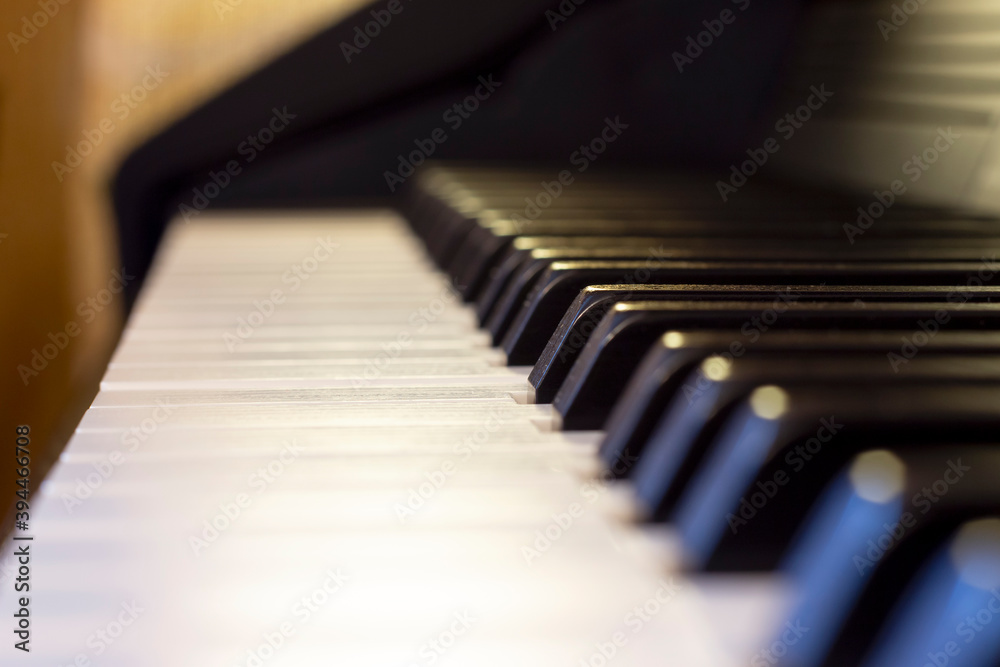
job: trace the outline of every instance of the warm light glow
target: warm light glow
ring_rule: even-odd
[[[1000,586],[1000,518],[992,517],[968,522],[961,527],[953,541],[950,551],[950,557],[963,580],[972,585],[987,590]]]
[[[670,349],[676,349],[682,347],[684,344],[684,336],[680,332],[672,331],[665,334],[662,339],[664,346]]]
[[[905,482],[906,466],[895,454],[886,450],[876,450],[861,454],[855,460],[850,469],[849,476],[856,493],[862,498],[871,502],[885,503],[895,498],[902,492]]]
[[[779,387],[772,385],[768,385],[757,388],[750,396],[750,405],[755,414],[765,419],[775,419],[781,416],[786,412],[789,398],[787,393]]]
[[[713,355],[703,361],[700,368],[703,375],[710,380],[715,381],[721,381],[727,379],[731,373],[732,362],[728,359],[720,355]]]

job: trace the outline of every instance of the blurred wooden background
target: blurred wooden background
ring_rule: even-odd
[[[98,298],[119,268],[114,223],[110,211],[108,185],[116,165],[135,144],[220,89],[292,45],[364,4],[361,0],[61,0],[3,0],[0,17],[6,44],[0,46],[0,257],[0,504],[9,529],[15,488],[14,457],[15,425],[26,424],[31,428],[33,458],[31,476],[35,490],[91,401],[122,326],[120,305],[116,297],[94,317],[86,300]],[[89,137],[101,140],[72,170],[57,175],[53,163],[69,164],[66,150]],[[146,76],[149,67],[160,73],[158,82],[147,76],[147,90],[130,95]]]

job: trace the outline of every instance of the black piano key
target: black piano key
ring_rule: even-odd
[[[737,257],[746,255],[746,249],[740,250],[734,247],[718,251],[719,242],[709,239],[685,239],[640,237],[624,239],[584,237],[601,246],[558,247],[543,247],[509,253],[494,273],[490,287],[486,292],[480,310],[481,320],[493,337],[494,344],[500,344],[530,292],[543,272],[553,263],[559,261],[627,261],[653,257],[658,260],[695,257],[700,258],[721,254]]]
[[[630,235],[631,230],[624,226],[613,235],[524,236],[498,237],[491,229],[477,228],[465,240],[470,247],[459,251],[447,272],[466,288],[463,295],[467,301],[477,301],[494,279],[501,283],[491,287],[495,297],[505,287],[512,273],[532,259],[603,259],[631,258],[670,253],[672,257],[694,256],[697,252],[720,245],[718,238],[705,238],[705,225],[699,224],[686,231],[665,222],[661,229],[654,227],[643,229],[647,236]],[[480,320],[485,321],[490,308],[484,305],[485,314]],[[629,248],[630,254],[621,253],[624,248]]]
[[[932,384],[938,387],[954,384],[984,383],[1000,387],[1000,355],[974,355],[963,357],[924,355],[913,360],[902,374],[894,373],[883,355],[838,358],[835,354],[816,359],[789,357],[787,364],[777,365],[774,359],[745,359],[733,364],[731,377],[717,383],[688,407],[681,401],[678,407],[696,414],[673,413],[674,428],[663,428],[662,438],[677,437],[677,453],[687,448],[690,454],[682,463],[690,463],[725,427],[726,415],[756,387],[771,381],[794,395],[799,387],[822,382],[826,386],[844,384],[867,389],[875,386]],[[754,505],[742,506],[730,521],[731,530],[723,535],[708,563],[709,568],[770,569],[777,566],[820,489],[828,482],[831,468],[842,464],[871,443],[853,429],[849,437],[836,439],[823,447],[820,466],[801,464],[801,470],[789,475],[789,460],[799,459],[795,447],[789,446],[770,452],[769,458],[756,474],[744,497],[749,498],[760,492],[775,492],[775,498],[764,498],[769,506],[776,498],[781,477],[780,498],[774,513],[762,508],[758,522]],[[655,477],[658,467],[677,469],[672,461],[651,457],[636,478],[637,495],[641,498],[646,482]],[[692,433],[698,420],[715,421],[716,427],[702,434]],[[679,475],[672,487],[681,493],[685,487],[685,479]],[[898,447],[923,446],[927,443],[916,439]],[[749,521],[742,512],[755,515]]]
[[[690,396],[685,392],[675,391],[673,402],[653,427],[645,448],[635,447],[619,453],[607,449],[604,454],[605,460],[638,459],[632,469],[632,477],[637,498],[649,520],[664,521],[671,515],[677,502],[740,399],[748,393],[753,382],[727,380],[714,382],[701,376],[698,368],[680,382],[686,389],[698,383],[698,390]],[[974,365],[992,357],[980,354],[969,354],[969,363],[953,356],[946,347],[921,351],[920,363],[907,364],[905,372],[898,374],[886,363],[884,351],[873,367],[863,371],[851,369],[857,380],[875,384],[894,382],[912,383],[933,381],[936,377],[954,380],[964,378],[992,382],[995,363],[985,363],[981,369]],[[845,368],[833,368],[813,378],[785,366],[760,375],[791,386],[821,379],[829,383],[845,382]],[[831,350],[822,358],[832,364],[842,364],[846,361]],[[816,367],[792,354],[788,359],[804,368]],[[775,355],[764,353],[764,364],[770,364]],[[937,354],[944,354],[946,358],[939,360],[932,359]],[[998,350],[995,344],[991,356]]]
[[[995,544],[986,544],[986,553],[966,542],[957,554],[955,541],[972,527],[983,529],[982,519],[991,519],[1000,513],[1000,487],[995,482],[995,471],[1000,468],[1000,449],[994,444],[968,444],[945,441],[937,448],[873,450],[858,455],[823,492],[781,570],[798,591],[787,617],[810,630],[788,645],[783,661],[801,667],[836,667],[847,664],[874,667],[908,663],[873,662],[880,640],[896,610],[918,612],[928,622],[943,598],[935,594],[918,601],[907,593],[926,583],[924,575],[933,573],[935,565],[947,559],[954,574],[971,573],[968,566],[996,564]],[[922,633],[932,636],[934,624],[927,623]],[[912,649],[920,635],[907,634]],[[902,652],[898,658],[913,657]]]
[[[533,251],[548,248],[550,253],[562,249],[562,254],[552,256],[575,257],[567,251],[572,248],[597,249],[638,245],[640,238],[646,238],[644,250],[659,247],[667,239],[683,239],[684,245],[691,245],[696,238],[707,246],[720,243],[717,238],[706,238],[707,230],[717,230],[719,223],[710,224],[703,221],[665,217],[662,211],[637,210],[630,212],[631,217],[619,215],[619,219],[612,218],[610,213],[578,212],[584,219],[542,220],[537,224],[523,224],[502,220],[487,226],[481,224],[471,227],[444,270],[468,288],[462,293],[466,301],[475,300],[500,262],[513,250]],[[764,233],[744,224],[736,224],[716,231],[732,236]]]
[[[537,361],[565,312],[582,289],[592,284],[778,284],[879,285],[965,285],[985,267],[983,261],[871,262],[830,262],[824,261],[800,262],[714,262],[661,260],[657,261],[590,262],[580,261],[554,262],[538,278],[504,338],[503,345],[510,365],[531,365]]]
[[[545,209],[534,218],[525,218],[524,211],[510,208],[516,202],[500,201],[485,206],[469,203],[480,199],[466,196],[468,200],[443,213],[429,231],[427,240],[428,250],[440,267],[447,268],[460,259],[459,254],[474,249],[478,239],[490,233],[501,246],[524,234],[569,236],[574,235],[620,233],[653,233],[665,227],[676,229],[679,235],[705,235],[705,227],[718,228],[719,233],[735,233],[742,229],[753,230],[745,221],[720,221],[704,214],[653,200],[637,200],[636,196],[616,197],[596,198],[590,201],[562,200],[562,206]],[[797,219],[786,226],[789,230],[806,227]],[[828,226],[824,232],[832,237],[835,232]]]
[[[730,349],[734,341],[731,332],[670,332],[655,343],[639,365],[612,409],[604,426],[605,434],[598,451],[613,477],[626,477],[634,470],[639,477],[649,475],[649,480],[636,481],[641,498],[649,505],[654,517],[662,517],[672,501],[666,467],[656,462],[682,451],[678,438],[669,435],[666,423],[668,407],[698,406],[704,412],[709,399],[719,401],[714,384],[722,380],[731,381],[735,375],[756,368],[768,373],[778,381],[785,381],[792,376],[815,372],[817,359],[849,359],[863,353],[877,355],[877,362],[865,374],[892,372],[906,378],[918,376],[911,361],[904,358],[901,363],[891,364],[887,355],[900,352],[899,332],[777,330],[758,340],[750,351],[737,347],[735,356]],[[959,360],[955,355],[977,359],[1000,352],[1000,337],[990,333],[946,331],[930,339],[920,350],[922,361],[930,356],[951,355],[951,360]],[[846,369],[834,367],[823,376],[841,377]],[[621,461],[638,462],[622,469]],[[655,450],[648,461],[643,455],[650,449]],[[679,459],[676,463],[678,471],[685,468]]]
[[[963,241],[954,242],[960,247],[944,249],[945,243],[923,239],[910,242],[911,248],[903,249],[897,241],[890,245],[875,239],[863,248],[850,249],[840,237],[831,237],[822,229],[815,234],[804,232],[812,227],[797,222],[789,226],[766,220],[752,225],[722,221],[659,219],[620,221],[594,219],[574,222],[563,230],[564,236],[541,237],[552,240],[548,247],[532,244],[527,247],[515,247],[534,237],[517,236],[511,231],[505,252],[495,252],[492,263],[487,259],[481,259],[473,252],[464,268],[449,273],[466,275],[463,284],[476,284],[483,279],[477,311],[481,322],[486,323],[498,305],[501,296],[519,276],[520,271],[534,260],[565,261],[600,261],[614,258],[643,260],[655,264],[667,259],[712,260],[718,259],[737,260],[755,259],[768,260],[844,257],[888,259],[894,257],[912,259],[947,252],[947,256],[939,256],[934,259],[964,259],[981,256],[983,247],[1000,246],[996,239],[974,247]],[[517,313],[508,311],[519,307],[527,293],[522,287],[506,301],[504,314],[497,317],[497,321],[507,322]],[[497,235],[495,228],[474,233],[469,237]],[[550,224],[542,229],[532,228],[533,233],[552,233],[557,230]],[[493,241],[482,240],[486,252],[494,252]],[[512,256],[511,246],[523,250],[519,261]],[[631,239],[638,236],[651,239],[645,245]],[[788,244],[787,238],[801,237],[795,244]],[[631,248],[628,254],[614,248]],[[786,241],[776,243],[775,237]]]
[[[636,245],[634,238],[642,234],[649,238],[646,257],[659,246],[672,247],[666,240],[671,239],[681,247],[699,247],[709,250],[725,245],[721,239],[752,238],[764,239],[801,237],[808,240],[827,239],[832,247],[846,248],[842,238],[829,226],[802,223],[798,221],[791,225],[769,220],[751,224],[741,221],[681,217],[670,212],[641,209],[627,212],[575,212],[579,215],[590,215],[589,219],[539,220],[537,224],[499,220],[488,225],[481,224],[472,226],[455,253],[446,271],[469,289],[462,294],[468,300],[474,300],[496,268],[511,250],[523,250],[583,248],[609,248],[625,244]],[[563,253],[552,257],[571,258],[575,256]],[[669,256],[684,257],[674,251]],[[868,243],[866,251],[874,244]]]
[[[859,201],[811,189],[776,186],[758,180],[742,191],[740,199],[723,205],[712,188],[697,187],[709,182],[691,174],[593,173],[577,176],[576,187],[557,188],[555,197],[543,187],[544,170],[534,170],[529,177],[517,170],[441,167],[427,166],[415,179],[414,189],[421,191],[415,224],[427,242],[431,253],[444,267],[456,256],[466,236],[474,229],[496,234],[501,245],[508,242],[499,237],[541,233],[574,234],[595,232],[585,218],[602,219],[609,230],[625,221],[652,217],[671,222],[683,234],[704,234],[709,227],[719,239],[752,233],[759,223],[787,223],[778,238],[821,237],[846,240],[842,221],[853,218]],[[898,205],[881,217],[878,226],[866,230],[867,238],[951,237],[997,235],[997,225],[993,221],[920,207]],[[556,225],[549,231],[543,231],[548,223]]]
[[[524,264],[526,257],[524,253],[512,252],[504,255],[492,270],[476,298],[476,314],[479,324],[484,327],[492,314],[496,305],[506,290],[509,284],[520,271],[520,267]]]
[[[619,261],[624,262],[645,261],[648,266],[661,265],[666,262],[679,260],[732,261],[742,259],[749,255],[776,251],[774,242],[747,239],[731,245],[705,239],[663,240],[657,245],[651,245],[643,241],[634,246],[609,244],[606,248],[581,248],[577,249],[541,248],[521,253],[519,262],[513,266],[508,284],[496,300],[495,305],[485,321],[485,327],[491,335],[495,345],[503,344],[508,351],[510,365],[525,365],[536,362],[542,352],[536,340],[518,340],[512,344],[506,339],[516,339],[521,333],[511,331],[525,304],[531,301],[530,294],[551,266],[558,262],[596,262]],[[784,249],[790,255],[808,255],[811,251],[820,250],[820,256],[827,255],[822,250],[812,246]],[[634,276],[623,272],[618,276],[622,281],[634,283],[646,273],[638,272]],[[558,310],[562,304],[554,303],[546,306]],[[656,283],[656,279],[651,277],[648,282]],[[530,345],[532,352],[524,352]]]
[[[698,377],[679,371],[670,390],[672,405],[660,412],[649,427],[650,432],[645,441],[629,441],[622,437],[608,438],[602,448],[602,458],[609,467],[621,461],[630,462],[629,471],[638,503],[643,507],[644,516],[650,521],[666,521],[671,515],[679,499],[738,402],[747,392],[746,388],[723,382],[724,388],[715,387],[716,382],[704,381],[699,384],[706,391],[689,396],[681,389],[699,381]],[[937,340],[938,346],[930,345],[921,351],[921,357],[943,355],[955,361],[954,353],[960,350],[971,358],[982,359],[983,354],[995,354],[1000,348],[994,335],[948,333],[939,336],[953,340]],[[890,381],[897,376],[886,361],[883,351],[882,361],[888,371],[883,378],[876,377],[877,369],[858,375],[873,383]],[[908,363],[898,377],[900,382],[927,380],[927,371],[910,374]],[[954,374],[965,372],[973,376],[983,376],[980,370],[961,364],[950,372]],[[834,363],[839,359],[837,350],[821,352]],[[981,339],[971,341],[968,348],[961,339],[969,337]],[[786,384],[793,371],[783,374]],[[762,352],[769,357],[778,356],[779,352],[773,354]]]
[[[658,227],[680,236],[704,235],[708,229],[718,239],[753,235],[780,238],[824,238],[844,242],[842,220],[852,216],[855,202],[835,197],[826,202],[801,195],[763,196],[766,206],[753,206],[748,198],[739,206],[720,206],[720,201],[692,194],[672,180],[654,180],[654,187],[638,187],[620,179],[589,178],[588,187],[554,198],[548,205],[537,209],[535,217],[527,216],[520,204],[531,206],[531,191],[522,189],[526,180],[514,177],[512,184],[494,184],[481,177],[463,178],[453,170],[435,169],[428,178],[417,179],[424,191],[422,211],[414,211],[425,218],[437,211],[439,221],[415,220],[415,225],[424,232],[430,252],[442,266],[457,271],[475,272],[514,238],[523,233],[568,235],[592,233],[624,233],[625,226],[646,224],[651,233]],[[997,233],[996,225],[979,219],[952,219],[944,226],[939,212],[926,209],[898,207],[881,219],[878,229],[869,229],[869,237],[956,237]],[[461,285],[478,284],[480,275],[457,281]],[[762,227],[768,225],[776,228],[768,234]],[[487,179],[503,172],[492,172]]]
[[[783,313],[749,302],[628,302],[616,304],[605,316],[584,347],[553,402],[565,430],[601,429],[618,396],[650,347],[667,331],[684,328],[715,328],[732,330],[734,342],[748,348],[772,329],[885,329],[920,332],[920,323],[957,330],[990,330],[1000,328],[1000,305],[978,302],[992,298],[991,290],[962,292],[962,302],[895,303],[861,303],[791,301],[782,305]],[[936,316],[946,323],[939,325]]]
[[[1000,427],[1000,385],[993,383],[946,383],[876,384],[862,382],[785,388],[774,385],[759,387],[736,407],[719,432],[698,469],[681,496],[670,519],[675,526],[689,566],[716,571],[767,569],[775,567],[788,551],[808,496],[784,492],[793,477],[803,476],[799,489],[830,479],[846,460],[842,453],[852,454],[867,448],[911,448],[938,444],[991,442]],[[773,497],[752,485],[770,461],[774,463]],[[745,507],[753,493],[765,494],[766,501],[753,513]],[[777,529],[793,526],[791,535]],[[764,523],[777,526],[770,534]],[[750,525],[759,526],[751,537]],[[739,540],[737,551],[730,536]]]
[[[481,265],[470,264],[462,275],[465,284],[478,285],[472,298],[476,303],[476,312],[481,324],[485,324],[497,301],[509,282],[522,266],[534,259],[558,257],[565,258],[574,249],[588,249],[605,247],[638,247],[655,248],[664,243],[666,238],[677,238],[661,236],[622,236],[614,237],[586,235],[582,236],[519,236]]]
[[[529,380],[534,389],[536,402],[551,403],[578,356],[604,314],[617,302],[649,300],[672,300],[678,297],[679,285],[592,285],[583,289],[566,311],[532,369]],[[770,287],[733,285],[729,286],[704,286],[706,293],[705,298],[719,298],[717,293],[730,294],[735,298],[757,299],[771,297],[777,299],[784,295],[796,300],[804,297],[828,300],[863,298],[870,301],[895,299],[898,294],[909,294],[906,298],[922,298],[931,299],[936,292],[942,301],[953,288],[939,286],[922,288],[926,296],[918,297],[912,288],[897,286],[870,287],[865,289],[842,286],[819,287],[807,286],[774,286]]]
[[[491,268],[491,275],[481,294],[477,304],[477,313],[480,322],[496,333],[498,339],[504,334],[540,275],[540,269],[558,261],[605,261],[613,257],[623,261],[652,258],[656,260],[710,256],[722,254],[730,258],[743,258],[746,253],[746,245],[741,241],[739,246],[722,243],[715,239],[699,237],[682,238],[664,233],[658,237],[625,237],[613,240],[608,237],[565,237],[563,243],[573,246],[557,245],[556,237],[544,237],[555,241],[548,248],[536,245],[519,251],[512,249],[499,258],[496,266]],[[523,241],[530,241],[532,237],[519,237],[514,244],[518,245]],[[497,309],[503,312],[492,317]],[[600,243],[603,247],[595,248]]]
[[[898,598],[871,645],[863,664],[867,667],[903,667],[913,664],[949,664],[967,667],[994,667],[1000,663],[1000,625],[992,622],[1000,607],[1000,509],[993,508],[990,514],[964,522],[930,556]]]

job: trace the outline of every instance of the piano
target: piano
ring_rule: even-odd
[[[589,47],[603,32],[646,22],[642,3],[561,3],[557,11],[528,2],[489,10],[451,50],[478,66],[507,63],[496,92],[481,68],[462,99],[452,94],[470,82],[464,65],[441,78],[440,52],[429,46],[390,80],[336,79],[328,89],[301,89],[310,67],[383,15],[368,7],[224,93],[142,146],[124,164],[115,185],[124,257],[144,279],[99,393],[32,503],[31,539],[14,540],[0,564],[13,579],[22,553],[31,553],[31,651],[18,659],[61,666],[556,665],[1000,666],[1000,290],[990,107],[1000,12],[983,2],[940,4],[816,3],[805,12],[795,59],[775,102],[778,120],[730,166],[670,168],[640,160],[645,140],[656,149],[682,143],[613,111],[568,117],[580,148],[514,156],[493,136],[479,156],[458,143],[497,132],[505,113],[473,114],[495,94],[534,87],[525,71]],[[392,83],[409,102],[401,134],[430,117],[460,119],[393,145],[399,159],[367,173],[394,197],[372,204],[368,190],[340,183],[350,163],[322,172],[328,156],[379,150],[393,117],[359,117]],[[749,39],[735,29],[753,19],[751,3],[735,2],[721,12],[700,7],[706,22],[676,47],[692,70]],[[360,75],[392,71],[382,44],[418,40],[412,30],[386,26],[353,56]],[[234,147],[256,122],[260,161],[247,162]],[[417,25],[461,8],[441,1],[424,15],[392,2]],[[824,109],[818,73],[827,73],[835,103]],[[422,99],[407,99],[433,73],[439,87]],[[339,187],[355,194],[351,205],[330,205]],[[301,107],[279,99],[296,85]],[[762,70],[743,82],[767,89]],[[627,159],[607,161],[619,140]],[[221,118],[246,104],[227,130]]]

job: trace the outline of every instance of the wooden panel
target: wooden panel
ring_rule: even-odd
[[[121,327],[117,275],[130,273],[119,264],[107,187],[116,164],[143,138],[288,46],[363,4],[358,0],[149,0],[52,1],[47,17],[36,0],[6,0],[0,7],[0,21],[5,37],[0,64],[0,272],[0,307],[6,320],[0,334],[0,452],[14,441],[14,424],[31,425],[34,454],[32,481],[36,486],[90,402]],[[13,459],[5,453],[0,458],[0,509],[5,517],[13,494]]]

